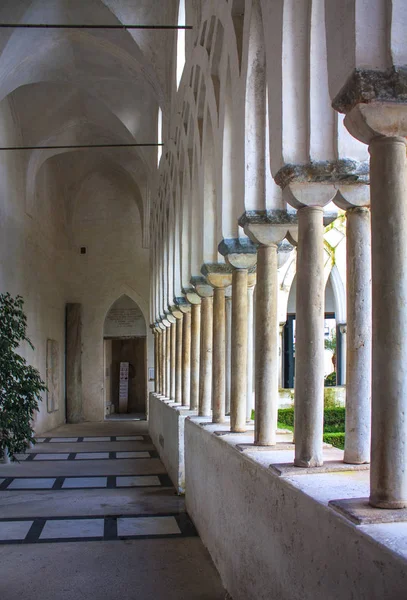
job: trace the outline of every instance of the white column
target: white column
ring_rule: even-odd
[[[176,319],[171,324],[171,335],[170,333],[171,341],[171,345],[170,366],[170,396],[171,400],[175,401],[176,393]]]
[[[277,328],[278,324],[277,309],[278,287],[277,264],[277,245],[273,244],[268,246],[263,245],[258,248],[257,257],[256,321],[256,361],[255,380],[256,384],[255,401],[255,445],[276,445],[276,437],[278,401],[278,376],[279,366],[277,340]]]
[[[254,389],[254,295],[255,285],[249,286],[247,293],[247,303],[248,307],[247,322],[248,331],[247,340],[247,363],[248,367],[247,376],[247,391],[246,414],[246,422],[251,422],[251,414],[254,407],[253,395]]]
[[[371,157],[370,164],[372,236],[372,319],[373,341],[372,368],[372,418],[371,479],[370,502],[373,506],[383,508],[402,508],[407,506],[407,337],[407,176],[406,139],[402,137],[377,137],[372,140],[369,147]]]
[[[190,389],[190,406],[191,410],[197,410],[199,405],[199,377],[200,343],[201,313],[201,304],[192,304],[191,311],[191,376],[190,380],[191,384]]]
[[[223,423],[225,419],[225,365],[226,367],[225,354],[226,317],[225,312],[225,288],[214,288],[213,311],[213,365],[212,388],[213,414],[213,423]]]
[[[323,225],[323,209],[319,207],[303,207],[298,210],[297,288],[296,317],[296,364],[295,387],[295,457],[294,464],[299,467],[314,467],[323,465],[322,445],[323,439],[324,375],[324,294]]]
[[[213,297],[203,297],[201,304],[201,327],[200,366],[199,399],[199,416],[210,416],[211,412],[212,388],[212,362],[213,340]]]
[[[225,360],[225,410],[226,416],[230,414],[231,381],[231,341],[232,319],[232,306],[231,287],[229,294],[227,290],[225,301],[226,319],[226,347],[225,351],[226,355]]]
[[[346,428],[344,462],[354,464],[366,463],[370,461],[371,407],[371,356],[372,348],[371,277],[371,257],[370,212],[368,208],[352,208],[347,211],[347,236],[346,240],[347,252],[347,331],[346,340],[347,344],[346,353],[347,357],[346,404]]]
[[[190,402],[190,397],[191,365],[191,313],[190,310],[184,313],[183,320],[183,330],[182,353],[182,402],[183,406],[189,406]]]
[[[175,402],[178,404],[182,404],[182,352],[183,330],[183,314],[180,312],[180,316],[174,315],[177,319],[176,324],[176,370],[175,387],[176,385],[175,394]]]
[[[247,390],[247,294],[248,270],[235,268],[232,277],[232,325],[231,348],[231,394],[230,423],[232,432],[242,432],[246,430],[246,412]]]

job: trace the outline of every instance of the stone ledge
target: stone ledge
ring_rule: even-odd
[[[368,498],[353,498],[351,499],[330,500],[328,506],[356,525],[364,525],[388,523],[407,522],[407,509],[383,509],[370,506]]]
[[[255,445],[254,443],[250,444],[237,444],[236,447],[239,451],[243,452],[247,451],[254,452],[266,452],[284,450],[294,450],[295,446],[293,442],[288,442],[282,441],[284,442],[277,442],[277,444],[272,446]]]
[[[323,474],[337,472],[362,471],[369,470],[370,466],[369,464],[353,465],[347,464],[341,461],[335,460],[328,460],[320,467],[298,467],[291,463],[271,464],[269,468],[275,474],[281,477],[285,477],[294,475],[313,474]],[[332,448],[332,446],[324,444],[323,448]]]
[[[360,103],[367,103],[375,101],[390,101],[402,103],[407,103],[407,71],[406,67],[398,67],[394,66],[386,71],[378,71],[370,69],[355,69],[335,98],[332,103],[332,107],[339,112],[347,114],[355,106]]]

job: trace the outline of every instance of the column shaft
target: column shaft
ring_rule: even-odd
[[[193,304],[191,307],[191,365],[190,388],[190,406],[191,410],[197,410],[199,405],[199,372],[200,350],[200,339],[201,317],[201,304]]]
[[[213,328],[213,297],[204,297],[201,303],[201,335],[200,358],[200,371],[199,394],[199,416],[210,416],[211,412],[212,370]]]
[[[247,322],[248,331],[247,340],[247,391],[246,414],[246,422],[251,422],[251,414],[254,407],[253,397],[254,385],[254,292],[255,286],[248,287],[247,296],[248,307]]]
[[[325,292],[323,242],[323,209],[318,207],[305,207],[298,210],[298,236],[296,308],[296,361],[295,384],[295,465],[301,467],[314,467],[323,465],[322,445],[323,439],[324,379],[324,298]]]
[[[213,423],[223,423],[225,419],[225,344],[226,326],[225,303],[225,289],[221,288],[214,288],[213,311],[213,368],[212,387],[213,409]]]
[[[158,378],[158,334],[155,330],[154,333],[154,393],[158,393],[159,389]]]
[[[372,348],[372,437],[370,483],[370,502],[374,507],[389,508],[407,507],[407,338],[407,175],[406,142],[405,138],[375,138],[369,147],[370,155],[372,242]]]
[[[247,291],[248,273],[247,269],[234,269],[232,277],[232,321],[231,354],[231,405],[230,409],[231,425],[231,431],[236,432],[242,432],[246,430],[246,408],[247,386]]]
[[[166,330],[166,360],[165,364],[166,370],[166,392],[165,394],[167,398],[171,398],[171,325]]]
[[[190,385],[191,377],[190,379],[191,369],[191,312],[186,312],[183,317],[183,335],[182,354],[183,352],[182,361],[182,404],[185,406],[189,406],[190,402]]]
[[[230,414],[231,381],[231,340],[232,318],[232,299],[230,295],[225,298],[226,312],[226,350],[225,369],[226,373],[225,390],[225,414],[228,415]]]
[[[170,376],[170,398],[175,402],[176,390],[176,338],[177,334],[176,329],[176,323],[171,323],[171,345],[170,368],[171,373]]]
[[[277,340],[278,332],[277,304],[278,290],[277,259],[277,245],[259,247],[257,257],[256,321],[256,356],[255,379],[256,390],[255,397],[255,444],[262,445],[276,445],[276,437],[278,402],[278,387],[279,361]]]
[[[162,392],[164,396],[167,396],[167,377],[166,358],[167,358],[166,354],[167,342],[166,343],[167,337],[167,331],[165,328],[162,333],[162,378],[163,376]]]
[[[161,364],[161,344],[162,338],[161,331],[160,329],[158,335],[157,333],[158,347],[158,357],[157,355],[158,361],[157,379],[158,381],[158,393],[160,394],[162,393],[162,389]]]
[[[182,359],[183,325],[183,316],[179,317],[181,318],[177,318],[176,325],[176,378],[175,401],[178,404],[182,404]]]
[[[347,253],[347,331],[346,340],[347,344],[346,419],[346,428],[344,462],[355,464],[370,462],[371,405],[371,327],[372,323],[371,306],[371,258],[370,211],[366,208],[355,208],[347,211],[347,235],[346,239]]]

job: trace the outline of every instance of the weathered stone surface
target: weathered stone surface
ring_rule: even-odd
[[[339,112],[343,113],[347,113],[356,105],[362,103],[368,103],[376,101],[389,101],[403,103],[407,103],[407,67],[402,67],[394,66],[386,71],[378,71],[370,69],[355,69],[332,103],[333,108]]]
[[[346,518],[357,525],[362,525],[384,523],[407,522],[407,508],[402,509],[386,510],[372,507],[369,503],[369,498],[353,498],[347,499],[330,500],[329,506]]]
[[[292,183],[339,183],[343,184],[369,183],[369,167],[368,163],[349,159],[342,159],[337,161],[324,161],[312,162],[305,164],[286,164],[279,170],[275,177],[276,183],[283,189],[288,185]]]
[[[82,419],[82,304],[66,304],[66,401],[67,423],[79,423]]]

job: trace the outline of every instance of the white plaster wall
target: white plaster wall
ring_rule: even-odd
[[[36,212],[31,218],[25,211],[25,181],[26,165],[25,154],[20,152],[0,152],[0,292],[8,292],[14,296],[20,294],[24,299],[24,308],[28,321],[28,335],[35,347],[34,352],[25,344],[21,349],[21,353],[27,361],[39,370],[44,382],[46,378],[46,348],[47,338],[56,340],[59,344],[60,356],[60,386],[61,394],[56,411],[48,414],[45,394],[35,421],[35,428],[39,433],[63,423],[65,419],[64,386],[65,314],[65,288],[64,275],[67,253],[67,238],[64,232],[64,212],[54,175],[47,165],[39,172],[36,202]],[[0,140],[6,145],[18,142],[18,127],[7,100],[0,103]]]
[[[177,491],[181,494],[185,492],[185,472],[184,449],[184,430],[186,417],[197,414],[182,407],[180,405],[170,404],[163,397],[151,392],[149,402],[150,413],[149,416],[149,433],[156,448]]]
[[[93,421],[103,420],[105,412],[104,393],[103,339],[105,318],[115,301],[125,294],[137,303],[144,316],[146,323],[149,323],[149,252],[142,247],[142,235],[140,217],[134,198],[128,190],[102,173],[95,173],[81,190],[74,204],[72,235],[75,268],[72,272],[69,285],[69,302],[80,302],[83,308],[82,359],[82,367],[83,419]],[[153,341],[151,331],[147,331],[147,369],[153,366]],[[87,255],[81,255],[79,249],[86,245]]]
[[[299,489],[308,476],[302,475],[297,477],[298,482],[273,475],[265,462],[264,467],[237,450],[221,438],[188,419],[185,428],[186,486],[186,501],[187,509],[212,557],[226,588],[234,600],[404,600],[406,596],[407,561],[397,551],[397,544],[393,544],[393,550],[380,544],[362,530],[352,525],[325,505]],[[363,526],[369,531],[378,526]]]
[[[26,184],[27,164],[25,154],[21,152],[0,153],[0,291],[23,295],[28,322],[28,333],[35,347],[35,352],[23,346],[21,352],[46,380],[46,343],[48,338],[57,340],[60,351],[60,396],[57,410],[48,414],[45,398],[35,419],[35,431],[40,434],[65,422],[65,307],[67,302],[77,302],[83,305],[82,361],[83,393],[83,419],[88,420],[102,420],[105,414],[104,383],[103,328],[107,312],[116,300],[124,293],[137,303],[148,324],[149,280],[148,250],[142,248],[142,235],[140,217],[134,197],[130,190],[120,185],[120,177],[112,180],[97,173],[88,178],[76,195],[60,175],[59,164],[55,158],[45,162],[37,176],[34,202],[29,216],[26,211]],[[6,145],[19,145],[18,124],[7,100],[0,103],[0,140]],[[147,334],[147,368],[153,367],[153,340],[149,328]],[[80,256],[80,246],[87,246],[89,253]],[[79,162],[84,160],[84,153],[76,155]],[[148,386],[151,391],[153,382],[149,382]]]

